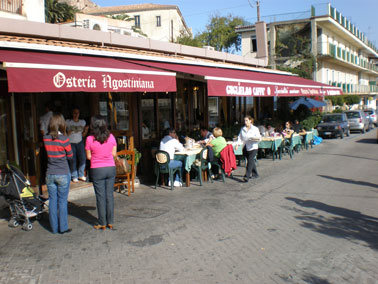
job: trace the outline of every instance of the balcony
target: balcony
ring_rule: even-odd
[[[0,2],[0,11],[1,11],[12,13],[22,15],[22,4],[23,0],[4,0]]]
[[[342,88],[344,94],[364,94],[377,93],[378,91],[378,86],[376,85],[368,85],[350,84],[334,82],[330,81],[329,84],[330,85]]]
[[[366,45],[377,53],[378,53],[378,49],[372,42],[368,40],[364,33],[357,29],[355,25],[353,24],[348,20],[339,12],[333,7],[329,4],[321,4],[323,5],[327,5],[328,7],[328,12],[327,14],[342,26],[356,37],[359,39]]]
[[[346,51],[346,50],[329,43],[327,47],[327,50],[319,50],[318,56],[319,55],[326,55],[331,56],[331,57],[346,63],[366,69],[373,72],[378,73],[378,66],[374,64],[368,62],[367,60],[360,57],[354,55]]]

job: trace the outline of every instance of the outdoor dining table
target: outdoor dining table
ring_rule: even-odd
[[[183,149],[185,150],[179,152],[175,152],[174,160],[182,161],[186,174],[185,180],[186,182],[186,186],[189,187],[190,185],[190,173],[191,167],[192,165],[199,156],[200,153],[203,148],[201,147],[194,147],[196,148],[188,149]]]
[[[272,150],[273,155],[273,160],[275,160],[275,156],[277,155],[277,152],[280,160],[281,160],[281,147],[283,140],[283,138],[281,137],[263,137],[259,144],[258,143],[259,149],[268,149]]]
[[[283,141],[282,137],[262,137],[262,138],[258,145],[259,147],[259,149],[271,149],[273,152],[273,161],[275,158],[275,156],[278,152],[280,160],[281,158],[281,147],[280,147]],[[234,145],[234,153],[236,156],[239,155],[243,155],[243,147],[240,145],[241,146],[236,149],[236,145]],[[233,142],[228,142],[228,144],[233,144]]]
[[[299,133],[299,134],[304,137],[303,140],[303,145],[307,150],[309,147],[310,144],[312,149],[312,142],[314,138],[314,134],[313,131],[306,131]]]

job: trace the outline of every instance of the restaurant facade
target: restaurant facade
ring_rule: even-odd
[[[39,118],[45,113],[45,105],[52,104],[54,109],[69,119],[74,106],[78,106],[81,112],[81,118],[89,122],[92,115],[106,116],[112,132],[121,144],[128,144],[132,139],[135,147],[143,154],[140,164],[140,173],[152,173],[152,150],[157,148],[166,128],[173,127],[183,136],[190,135],[201,126],[212,127],[240,122],[245,114],[259,115],[255,98],[262,98],[271,104],[278,97],[341,95],[340,89],[297,77],[289,73],[261,68],[267,62],[256,60],[246,61],[240,56],[182,46],[176,44],[155,42],[147,39],[119,38],[115,35],[89,30],[85,36],[81,30],[62,26],[55,32],[50,29],[53,25],[6,19],[1,19],[0,42],[0,112],[0,165],[8,161],[18,165],[34,185],[42,185],[43,158],[41,156],[43,146],[39,128]],[[38,25],[38,27],[26,27],[25,25]]]

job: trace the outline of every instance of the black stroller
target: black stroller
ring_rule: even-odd
[[[45,206],[44,200],[35,194],[33,190],[30,186],[30,183],[19,169],[14,166],[8,164],[0,168],[0,195],[4,197],[9,204],[11,215],[8,225],[10,227],[17,227],[22,224],[22,230],[28,231],[32,230],[33,226],[30,220],[30,218],[36,217],[37,219],[41,219],[41,214],[44,212]]]

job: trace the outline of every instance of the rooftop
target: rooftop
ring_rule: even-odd
[[[175,9],[179,10],[178,6],[174,5],[164,5],[147,3],[145,4],[135,4],[131,5],[113,6],[108,7],[90,8],[85,10],[84,12],[88,14],[98,14],[96,15],[105,14],[126,13],[142,11],[160,10]]]

